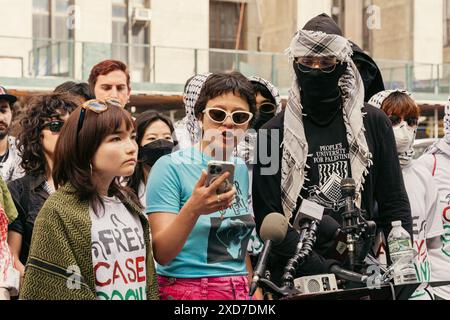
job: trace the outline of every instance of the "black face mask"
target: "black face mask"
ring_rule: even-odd
[[[163,139],[161,139],[152,142],[140,148],[139,152],[138,159],[151,167],[162,157],[171,153],[172,153],[173,149],[175,146],[174,142]]]
[[[340,78],[343,76],[347,68],[347,64],[338,63],[334,71],[330,73],[326,73],[318,69],[311,69],[306,67],[302,67],[310,72],[304,72],[299,69],[298,65],[294,61],[294,70],[297,76],[298,82],[303,94],[313,101],[321,101],[338,95],[339,89],[338,83]]]
[[[341,94],[339,86],[339,80],[343,75],[347,68],[347,64],[338,64],[333,72],[329,73],[326,73],[318,69],[309,69],[311,72],[304,72],[299,69],[296,63],[294,63],[294,70],[296,74],[301,91],[302,105],[306,114],[315,122],[320,125],[326,125],[333,120],[336,115],[341,108]]]
[[[266,113],[258,112],[253,123],[253,129],[257,131],[265,124],[275,116],[275,113],[271,113],[271,114]]]

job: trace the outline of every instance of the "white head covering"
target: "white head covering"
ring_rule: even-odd
[[[179,144],[179,149],[184,149],[194,145],[200,141],[201,131],[198,120],[196,118],[194,109],[202,89],[205,83],[211,74],[212,73],[198,74],[190,80],[183,95],[185,106],[186,116],[180,121],[175,124],[175,131]]]

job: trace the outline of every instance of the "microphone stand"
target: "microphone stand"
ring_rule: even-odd
[[[276,285],[267,278],[263,278],[259,280],[260,284],[270,291],[278,294],[284,297],[300,294],[301,292],[295,288],[294,283],[295,276],[298,269],[305,261],[306,259],[311,253],[316,240],[316,236],[319,224],[317,221],[306,220],[301,226],[299,242],[296,249],[296,254],[289,260],[287,265],[284,270],[285,272],[282,279],[283,286],[281,288]]]

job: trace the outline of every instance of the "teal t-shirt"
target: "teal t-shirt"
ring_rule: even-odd
[[[247,275],[245,260],[249,240],[255,225],[254,219],[248,209],[248,198],[249,182],[247,166],[241,159],[237,158],[230,159],[235,165],[235,172],[234,177],[237,194],[233,206],[223,212],[218,212],[208,215],[201,215],[179,255],[167,266],[157,265],[157,273],[162,276],[181,278],[195,278],[233,276],[240,276]],[[193,147],[163,157],[153,166],[147,184],[146,201],[147,205],[146,210],[147,214],[159,212],[178,214],[192,194],[194,187],[201,176],[202,170],[206,170],[208,161],[213,159],[200,152],[197,148]]]

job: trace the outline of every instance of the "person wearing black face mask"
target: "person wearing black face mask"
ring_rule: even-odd
[[[128,180],[127,184],[138,196],[143,206],[145,207],[145,188],[150,171],[156,162],[162,157],[169,154],[173,151],[177,144],[174,134],[174,128],[170,119],[159,113],[154,111],[146,111],[138,116],[136,120],[136,140],[139,146],[138,161],[134,174]]]
[[[380,110],[364,103],[364,83],[352,58],[352,47],[350,42],[341,36],[328,34],[309,29],[297,31],[287,51],[295,73],[286,109],[263,126],[258,135],[257,146],[270,152],[260,152],[253,168],[253,207],[258,231],[266,215],[275,212],[283,213],[292,225],[302,204],[307,200],[316,203],[324,209],[324,213],[341,223],[345,204],[340,189],[340,181],[345,178],[353,178],[356,183],[356,206],[366,211],[366,218],[375,221],[380,229],[389,235],[391,222],[399,220],[412,235],[412,224],[411,211],[398,159],[395,140],[390,121]],[[268,267],[275,282],[279,284],[288,260],[294,255],[299,239],[298,232],[289,226],[285,240],[273,248]],[[319,229],[318,240],[312,253],[298,271],[297,277],[329,273],[331,266],[345,261],[334,261],[323,248]]]

